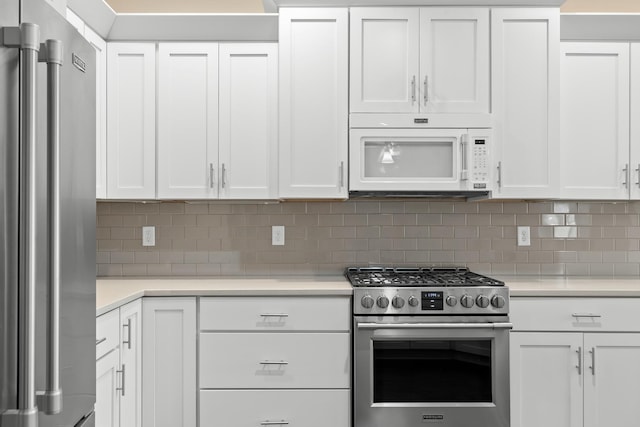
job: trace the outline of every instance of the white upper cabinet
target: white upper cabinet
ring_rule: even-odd
[[[557,197],[559,193],[559,174],[560,166],[558,153],[559,135],[559,82],[560,78],[559,23],[558,9],[552,8],[529,9],[525,8],[492,9],[492,94],[494,126],[496,172],[497,180],[493,196],[500,198],[542,198]]]
[[[370,112],[415,113],[489,113],[489,10],[485,8],[448,8],[427,7],[423,8],[351,8],[351,112],[362,113]]]
[[[236,44],[198,43],[159,43],[158,155],[158,197],[185,199],[267,199],[277,197],[277,45],[270,43],[240,43]]]
[[[631,199],[636,200],[640,199],[640,43],[631,43],[631,56],[630,60],[631,74],[632,78],[630,82],[631,105],[630,110],[631,123],[630,144],[630,152],[631,190],[630,195]]]
[[[108,43],[107,52],[107,197],[113,199],[152,199],[156,197],[155,118],[156,89],[155,70],[155,43]]]
[[[342,199],[347,197],[346,175],[348,142],[348,10],[344,8],[281,8],[279,16],[279,62],[280,66],[279,105],[280,138],[279,157],[279,195],[283,198],[323,198]]]
[[[158,50],[159,59],[158,74],[158,198],[164,199],[169,198],[199,199],[214,198],[218,197],[218,154],[217,150],[218,136],[218,45],[214,43],[160,43]]]
[[[419,65],[419,8],[352,8],[350,17],[351,21],[351,71],[350,87],[351,97],[350,112],[417,112],[419,108],[418,103]]]
[[[629,68],[629,43],[561,43],[561,197],[571,199],[628,199],[630,187],[636,182],[637,175],[629,161],[629,118],[630,83]]]
[[[219,139],[220,199],[272,199],[277,197],[278,114],[277,110],[278,46],[273,43],[259,43],[251,44],[221,44],[219,62]]]

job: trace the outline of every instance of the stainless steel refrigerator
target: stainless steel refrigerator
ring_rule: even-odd
[[[92,426],[95,397],[95,72],[95,51],[45,0],[0,0],[0,427]]]

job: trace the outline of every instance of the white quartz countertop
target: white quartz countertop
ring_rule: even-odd
[[[352,295],[352,288],[349,282],[342,276],[308,276],[300,277],[292,276],[279,278],[258,278],[236,277],[202,278],[98,278],[96,282],[96,314],[100,315],[143,296],[278,296],[315,296]]]
[[[347,280],[341,276],[292,276],[277,278],[228,277],[206,278],[98,278],[96,290],[96,303],[97,315],[105,313],[131,301],[144,296],[287,296],[352,295],[352,288]],[[492,276],[503,281],[510,289],[511,297],[640,297],[640,278],[574,277],[550,276],[499,276]]]
[[[542,297],[546,296],[571,297],[640,297],[640,278],[629,278],[619,277],[615,278],[601,277],[572,277],[550,276],[495,276],[495,278],[504,281],[509,288],[511,297]]]

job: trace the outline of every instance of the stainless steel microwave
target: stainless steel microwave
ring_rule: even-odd
[[[349,188],[352,193],[395,193],[443,195],[465,194],[467,196],[489,196],[492,189],[492,138],[491,129],[427,128],[418,129],[352,128],[350,132],[350,151]]]

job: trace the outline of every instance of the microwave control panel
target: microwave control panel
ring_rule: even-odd
[[[488,139],[474,138],[472,139],[471,154],[472,163],[471,176],[471,181],[474,183],[485,183],[489,182],[490,176],[489,167],[490,167]]]

